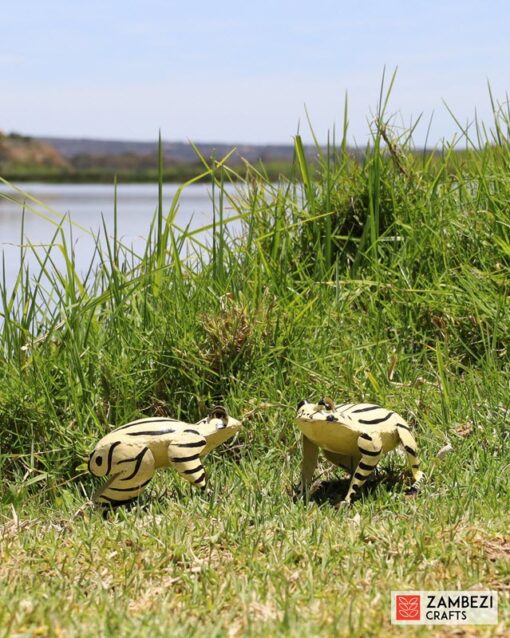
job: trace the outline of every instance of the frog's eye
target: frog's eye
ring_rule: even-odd
[[[335,406],[333,400],[328,397],[324,397],[319,400],[318,405],[324,406],[327,410],[334,410]]]
[[[95,463],[99,466],[101,466],[103,461],[103,458],[101,456],[97,456],[95,459]]]
[[[212,418],[222,419],[226,419],[228,418],[228,414],[226,410],[223,406],[216,406],[212,408],[212,409],[209,416]]]

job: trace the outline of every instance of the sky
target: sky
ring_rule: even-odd
[[[349,142],[363,145],[369,137],[369,123],[377,108],[383,72],[387,81],[397,72],[387,111],[396,127],[411,125],[422,115],[414,135],[415,144],[438,144],[444,138],[450,141],[459,129],[446,104],[464,126],[477,116],[488,124],[491,120],[488,81],[498,102],[505,103],[510,85],[510,3],[505,0],[362,0],[227,1],[119,0],[0,0],[2,23],[0,43],[0,130],[33,135],[138,140],[155,140],[160,129],[165,139],[178,141],[277,144],[290,144],[298,130],[306,141],[312,140],[307,113],[319,142],[342,129],[346,94],[348,101]]]

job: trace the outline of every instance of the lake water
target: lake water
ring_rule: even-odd
[[[0,255],[4,254],[7,291],[11,288],[19,269],[23,203],[26,202],[23,242],[40,245],[48,244],[57,226],[40,215],[59,221],[62,215],[68,214],[73,223],[72,235],[78,269],[81,273],[88,268],[95,246],[94,240],[89,230],[96,234],[101,227],[103,215],[109,234],[113,234],[114,206],[114,185],[82,184],[48,184],[27,183],[19,185],[22,190],[51,208],[50,212],[21,194],[0,184]],[[158,188],[156,184],[120,184],[117,190],[118,236],[125,245],[132,246],[134,250],[143,250],[158,201]],[[187,186],[181,193],[175,224],[181,227],[201,228],[213,221],[213,205],[211,184]],[[178,184],[167,184],[163,190],[164,213],[168,212],[173,198],[178,188]],[[27,259],[33,276],[38,270],[38,263],[34,256],[27,253]],[[228,202],[224,202],[224,217],[232,215]],[[235,188],[227,184],[226,189],[230,194],[235,195]],[[63,264],[62,256],[55,254],[56,264]],[[7,194],[14,201],[4,198],[1,193]]]

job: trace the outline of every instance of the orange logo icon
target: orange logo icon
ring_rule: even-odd
[[[411,621],[420,620],[420,595],[396,595],[396,621]]]

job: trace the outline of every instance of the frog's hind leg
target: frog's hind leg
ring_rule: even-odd
[[[179,439],[168,446],[168,456],[170,463],[176,470],[186,481],[203,489],[206,487],[206,475],[205,470],[200,459],[200,455],[206,446],[206,440],[196,430],[185,430]]]
[[[93,497],[94,502],[100,504],[113,506],[126,505],[137,499],[142,492],[151,480],[155,470],[155,460],[149,448],[145,446],[132,456],[128,456],[117,462],[115,470],[119,469],[112,475],[105,485],[96,492]]]
[[[413,493],[419,490],[421,484],[424,478],[424,474],[420,469],[420,462],[417,455],[417,445],[415,440],[407,425],[404,423],[397,423],[397,430],[400,441],[405,450],[408,462],[411,469],[414,481],[409,492]]]
[[[348,492],[343,502],[349,503],[353,495],[359,491],[376,467],[382,455],[382,439],[378,433],[364,433],[359,436],[357,443],[361,458],[352,477]]]

